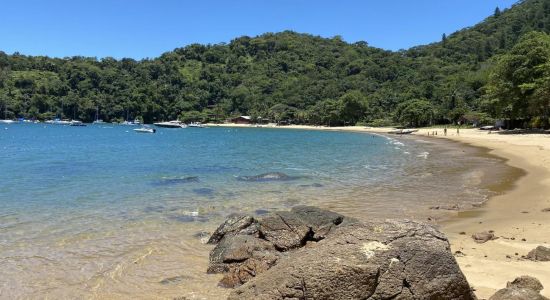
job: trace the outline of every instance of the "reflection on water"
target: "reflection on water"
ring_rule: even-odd
[[[185,296],[189,299],[217,299],[227,294],[227,290],[216,287],[218,276],[205,274],[210,247],[200,242],[231,212],[243,212],[260,216],[277,209],[286,209],[299,204],[316,205],[365,220],[389,217],[438,220],[457,213],[443,209],[434,210],[429,207],[459,207],[466,210],[486,199],[491,192],[487,187],[496,187],[509,180],[511,172],[499,159],[485,155],[481,150],[443,142],[436,144],[429,140],[414,140],[409,137],[390,138],[365,134],[307,131],[220,128],[171,130],[162,128],[154,135],[137,135],[122,126],[107,128],[92,126],[82,128],[36,125],[12,125],[0,133],[0,158],[2,170],[0,174],[0,298],[166,298]]]

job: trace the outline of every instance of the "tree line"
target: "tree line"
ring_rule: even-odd
[[[88,122],[98,118],[109,121],[139,118],[148,123],[179,118],[184,121],[208,121],[219,122],[238,115],[245,115],[272,121],[335,126],[352,124],[421,126],[462,122],[491,123],[496,119],[514,120],[524,126],[548,127],[549,71],[550,0],[523,0],[507,10],[496,9],[494,14],[476,25],[442,37],[440,42],[399,51],[389,51],[369,46],[366,42],[347,43],[340,37],[326,38],[292,32],[268,33],[255,37],[239,37],[226,44],[205,45],[195,44],[164,53],[158,58],[141,60],[79,57],[57,58],[0,53],[0,103],[8,118],[19,117],[45,119],[57,117],[81,119]]]

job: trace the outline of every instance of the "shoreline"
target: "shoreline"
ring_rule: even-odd
[[[490,297],[495,291],[506,286],[506,283],[521,275],[530,275],[538,278],[545,287],[541,294],[550,297],[550,262],[532,262],[521,257],[540,245],[548,246],[550,242],[550,224],[548,220],[550,213],[541,211],[550,206],[550,198],[544,196],[550,194],[550,137],[541,134],[511,135],[490,134],[476,129],[463,129],[458,136],[454,130],[449,130],[448,136],[442,136],[443,129],[424,129],[414,134],[426,136],[428,131],[439,131],[438,136],[429,136],[436,139],[448,139],[468,145],[489,149],[488,153],[505,159],[508,165],[523,170],[525,174],[512,183],[512,187],[501,194],[491,197],[479,209],[459,213],[457,218],[442,224],[441,229],[449,238],[453,252],[460,251],[465,255],[456,258],[462,270],[470,283],[476,290],[477,296],[482,299]],[[499,239],[480,244],[474,242],[470,235],[474,233],[493,230]]]
[[[479,299],[487,299],[498,290],[506,287],[506,283],[522,275],[530,275],[538,278],[545,287],[541,294],[550,298],[550,262],[532,262],[521,257],[540,245],[549,246],[550,242],[550,212],[541,211],[550,207],[550,191],[550,135],[536,134],[517,135],[513,134],[507,135],[493,134],[475,129],[461,129],[458,136],[455,129],[449,129],[447,136],[443,136],[443,128],[421,129],[411,136],[416,137],[451,140],[465,145],[486,149],[488,154],[504,159],[504,163],[512,167],[523,170],[524,174],[507,187],[503,192],[489,198],[481,207],[471,210],[457,212],[456,216],[439,224],[441,229],[449,239],[453,253],[459,251],[464,254],[455,258]],[[258,127],[266,128],[318,130],[371,133],[380,134],[388,133],[392,128],[338,127],[323,127],[296,125],[284,126],[263,126]],[[481,244],[475,243],[471,237],[472,233],[493,230],[498,239]],[[208,126],[217,127],[255,128],[254,126],[237,124],[211,124]],[[439,132],[436,136],[428,136],[428,132]]]

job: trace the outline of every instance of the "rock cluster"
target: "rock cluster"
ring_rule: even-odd
[[[210,256],[209,272],[226,274],[220,284],[227,287],[238,287],[230,294],[229,299],[465,299],[476,299],[452,255],[448,241],[444,235],[429,225],[408,221],[393,221],[361,223],[338,214],[313,207],[299,206],[288,212],[276,212],[259,219],[248,216],[231,216],[212,236],[210,242],[217,244]]]

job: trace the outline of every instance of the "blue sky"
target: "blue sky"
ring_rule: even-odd
[[[3,2],[0,6],[0,51],[11,53],[17,51],[24,54],[61,57],[77,55],[102,57],[111,56],[116,58],[129,57],[139,59],[146,57],[156,57],[164,52],[193,43],[214,43],[227,42],[236,37],[244,35],[254,36],[266,32],[275,32],[290,30],[329,37],[339,35],[349,42],[366,41],[372,46],[394,50],[402,49],[439,40],[443,32],[449,34],[464,27],[474,25],[493,13],[495,7],[508,8],[517,0],[342,0],[338,1],[318,0],[274,0],[270,1],[254,0],[204,0],[198,1],[166,0],[18,0]]]

